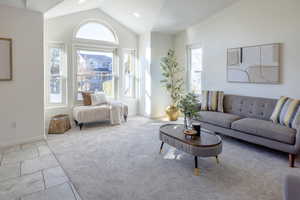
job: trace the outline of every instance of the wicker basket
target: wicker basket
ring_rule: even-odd
[[[50,125],[49,124],[49,129],[48,133],[51,134],[60,134],[64,133],[71,128],[70,120],[68,115],[62,114],[64,115],[57,115],[51,118]]]

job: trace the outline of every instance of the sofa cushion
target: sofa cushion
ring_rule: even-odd
[[[232,129],[248,133],[252,135],[260,136],[266,138],[284,143],[289,144],[294,144],[295,140],[296,130],[279,124],[275,124],[270,121],[256,119],[250,118],[245,118],[236,121],[232,123],[231,127]]]
[[[271,116],[277,101],[276,99],[271,99],[255,97],[240,96],[234,95],[225,95],[224,100],[224,112],[241,116],[244,118],[254,118],[258,119],[269,120]]]
[[[80,123],[86,123],[93,122],[110,120],[110,106],[108,105],[102,105],[98,106],[77,106],[73,108],[73,115],[74,119],[78,121]]]
[[[200,113],[199,111],[199,116],[198,120],[204,122],[210,123],[216,125],[227,128],[229,128],[231,127],[231,123],[236,120],[241,119],[241,117],[237,115],[225,113],[217,112],[205,111],[201,111]]]

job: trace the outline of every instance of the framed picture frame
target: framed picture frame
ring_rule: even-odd
[[[11,81],[13,78],[13,72],[12,55],[12,39],[8,38],[0,38],[0,81]]]
[[[241,83],[264,84],[280,84],[281,60],[280,61],[281,43],[273,43],[271,44],[265,44],[261,45],[232,48],[227,49],[227,82],[234,83]]]

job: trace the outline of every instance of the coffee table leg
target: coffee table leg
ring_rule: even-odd
[[[160,148],[160,152],[158,153],[162,153],[162,149],[163,149],[164,142],[162,142]]]
[[[216,156],[216,161],[218,165],[220,163],[219,160],[218,156]]]
[[[194,157],[195,163],[195,167],[194,172],[195,176],[200,176],[200,169],[198,167],[198,160],[197,156]]]

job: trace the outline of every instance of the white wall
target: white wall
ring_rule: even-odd
[[[175,54],[178,62],[180,66],[184,69],[184,73],[182,77],[183,77],[184,82],[186,83],[187,73],[187,59],[186,54],[187,56],[186,36],[185,31],[174,36],[174,44]],[[185,88],[186,90],[187,88],[187,83]]]
[[[148,32],[139,36],[139,56],[140,76],[140,80],[141,78],[140,85],[140,89],[139,110],[139,114],[144,116],[148,116],[148,118],[151,114],[151,74],[150,70],[151,58],[151,34],[152,33]]]
[[[160,81],[163,79],[161,70],[160,63],[161,58],[167,55],[168,50],[174,48],[174,35],[157,32],[148,32],[139,36],[139,56],[141,72],[141,95],[139,110],[141,115],[153,118],[160,118],[165,116],[165,111],[166,107],[170,105],[170,100],[169,96],[164,88],[162,88]]]
[[[44,138],[44,84],[43,52],[43,16],[41,13],[5,6],[0,6],[0,37],[8,38],[12,38],[13,42],[13,81],[0,82],[0,91],[1,95],[0,106],[0,125],[1,129],[0,134],[0,147],[36,140]]]
[[[51,108],[47,108],[46,115],[46,127],[48,127],[50,117],[55,114],[64,113],[71,113],[70,111],[73,105],[74,101],[73,96],[74,98],[73,72],[73,52],[72,47],[73,43],[73,34],[78,25],[85,21],[92,19],[102,21],[108,24],[116,31],[119,41],[118,51],[120,72],[122,71],[122,48],[138,49],[138,36],[130,30],[125,27],[117,22],[107,15],[98,9],[94,9],[92,10],[84,11],[60,17],[49,19],[45,22],[46,28],[46,43],[53,42],[61,42],[65,44],[67,48],[68,59],[68,75],[69,79],[68,83],[69,87],[68,100],[68,106],[64,108],[55,109]],[[120,99],[126,103],[129,107],[129,115],[136,115],[138,111],[138,107],[137,100],[133,99],[129,99],[122,96],[122,91],[119,92]]]
[[[166,107],[170,105],[170,99],[168,94],[164,88],[162,88],[162,86],[160,82],[163,78],[161,69],[160,64],[161,58],[166,56],[169,49],[174,49],[174,44],[173,46],[174,40],[173,35],[156,32],[152,32],[151,35],[151,76],[152,86],[151,88],[152,92],[152,96],[151,100],[152,104],[151,109],[151,117],[153,118],[157,118],[165,116],[165,111]]]
[[[208,89],[223,90],[227,93],[244,95],[276,98],[285,95],[300,99],[299,77],[300,71],[300,38],[299,40],[300,25],[299,21],[300,17],[300,0],[241,0],[210,18],[196,25],[189,28],[176,36],[175,46],[182,63],[186,66],[185,49],[186,45],[193,44],[198,44],[202,45],[204,51],[203,60],[204,64],[203,85],[203,89]],[[282,83],[278,85],[254,84],[248,84],[228,83],[226,80],[226,52],[227,48],[262,44],[269,43],[282,43]]]

